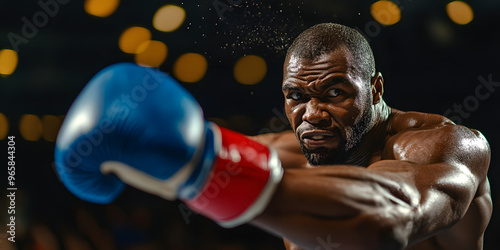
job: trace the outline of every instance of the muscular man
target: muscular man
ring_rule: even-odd
[[[386,249],[406,247],[410,249],[481,249],[483,233],[491,216],[492,208],[487,172],[490,158],[488,143],[478,131],[459,126],[439,115],[400,111],[389,107],[383,100],[383,79],[381,73],[376,73],[371,49],[364,38],[353,29],[334,24],[320,24],[309,29],[300,35],[290,47],[285,61],[282,87],[285,98],[285,110],[294,132],[256,136],[255,139],[276,149],[286,170],[278,190],[266,212],[253,223],[279,233],[291,241],[285,241],[287,249],[299,249],[297,245],[306,246],[314,249],[318,237],[326,241],[327,237],[339,244],[339,249]]]
[[[288,249],[480,249],[492,209],[487,173],[491,152],[486,139],[477,131],[458,125],[439,115],[400,111],[387,106],[382,98],[384,82],[381,73],[376,73],[372,52],[366,40],[355,30],[336,24],[321,24],[312,27],[301,34],[289,48],[284,65],[283,91],[287,116],[294,131],[255,136],[251,139],[202,120],[201,112],[193,98],[166,75],[137,66],[117,65],[104,70],[91,81],[72,106],[61,129],[56,145],[56,167],[63,183],[80,198],[97,203],[109,203],[123,190],[123,182],[168,199],[180,199],[198,212],[228,227],[249,223],[283,238]]]

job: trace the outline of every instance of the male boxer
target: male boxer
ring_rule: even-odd
[[[255,224],[288,238],[285,242],[287,249],[299,249],[299,245],[311,250],[329,240],[340,249],[481,249],[483,234],[491,215],[492,209],[489,184],[486,176],[490,159],[489,146],[484,137],[477,131],[453,124],[450,120],[438,115],[401,111],[388,107],[382,99],[383,89],[383,79],[381,73],[376,73],[372,52],[366,40],[354,30],[337,24],[321,24],[310,28],[301,34],[290,47],[284,64],[283,89],[286,112],[294,132],[257,136],[255,139],[276,149],[286,170],[280,186],[264,214],[254,220]],[[307,159],[307,164],[298,150],[299,145]]]
[[[404,112],[388,107],[383,100],[383,77],[375,69],[372,52],[366,40],[355,30],[336,24],[321,24],[312,27],[301,34],[290,47],[285,60],[283,86],[286,112],[294,131],[256,136],[252,139],[202,120],[202,114],[195,100],[169,77],[156,71],[129,64],[114,65],[102,71],[89,83],[73,104],[60,131],[56,145],[56,166],[63,183],[80,198],[97,203],[109,203],[122,191],[124,183],[168,199],[180,199],[193,209],[227,227],[249,223],[284,238],[286,249],[481,249],[483,237],[492,209],[487,173],[491,152],[486,139],[477,131],[456,125],[442,116],[412,112]]]

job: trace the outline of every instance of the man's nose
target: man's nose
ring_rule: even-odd
[[[326,105],[317,99],[312,97],[306,105],[306,110],[303,115],[302,118],[303,121],[306,121],[319,127],[325,126],[329,126],[330,120],[330,115],[327,111],[326,109]]]

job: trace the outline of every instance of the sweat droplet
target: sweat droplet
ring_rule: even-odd
[[[287,4],[271,2],[257,1],[243,1],[237,5],[230,5],[232,10],[224,11],[224,18],[219,20],[211,27],[204,27],[214,30],[213,34],[202,37],[211,37],[211,35],[217,34],[217,40],[221,42],[219,46],[220,50],[231,50],[231,54],[241,54],[245,53],[250,54],[254,53],[265,54],[280,56],[285,54],[288,47],[296,36],[303,30],[304,24],[300,18],[300,9],[303,9],[303,2],[295,1],[292,0]],[[214,51],[214,56],[220,52]],[[231,44],[228,47],[227,43]]]

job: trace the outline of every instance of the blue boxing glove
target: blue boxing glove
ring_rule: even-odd
[[[201,110],[191,95],[177,84],[171,77],[157,70],[127,63],[121,63],[105,68],[89,82],[72,105],[58,134],[55,153],[56,168],[62,181],[70,191],[83,200],[98,203],[108,203],[115,199],[124,188],[124,183],[114,175],[104,175],[100,172],[107,172],[117,161],[130,166],[142,166],[142,171],[161,180],[170,178],[184,167],[186,172],[192,171],[195,165],[189,163],[203,146],[205,127]],[[173,199],[176,195],[167,193],[165,198]]]
[[[203,119],[203,113],[196,100],[171,77],[155,69],[128,63],[121,63],[107,67],[97,74],[84,88],[72,105],[62,125],[57,138],[55,152],[56,169],[63,183],[70,191],[83,200],[98,203],[110,203],[119,195],[127,184],[169,200],[180,199],[196,211],[228,227],[246,223],[264,210],[282,177],[281,165],[274,151],[238,133],[221,128]]]

